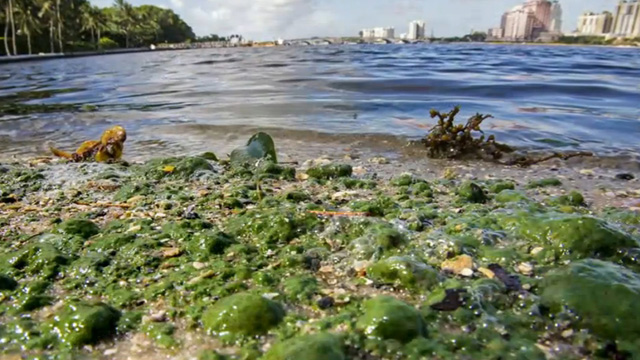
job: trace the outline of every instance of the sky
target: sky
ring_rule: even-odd
[[[134,5],[151,4],[172,9],[182,17],[194,30],[197,35],[217,34],[221,35],[240,34],[247,38],[255,40],[291,39],[315,36],[356,36],[361,29],[370,27],[391,26],[395,27],[397,36],[408,31],[408,23],[413,20],[426,20],[428,35],[433,30],[434,36],[460,36],[472,31],[484,31],[499,24],[502,13],[508,9],[523,2],[525,0],[130,0]],[[563,31],[568,32],[575,30],[578,16],[585,11],[600,12],[604,10],[613,11],[618,0],[559,0],[563,7]],[[90,0],[95,4],[101,6],[110,6],[113,0]]]

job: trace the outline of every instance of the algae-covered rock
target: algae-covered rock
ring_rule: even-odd
[[[105,304],[100,303],[96,304],[91,304],[80,302],[67,304],[55,317],[54,330],[59,337],[61,342],[73,347],[77,347],[95,344],[114,335],[121,315],[119,311]]]
[[[405,235],[391,226],[380,224],[369,228],[367,232],[361,237],[353,241],[351,246],[355,255],[359,258],[369,258],[376,253],[392,250],[401,247],[406,243],[406,239]]]
[[[261,178],[271,178],[283,180],[287,180],[291,181],[295,179],[295,175],[296,171],[294,168],[290,167],[283,166],[272,162],[265,162],[256,168],[256,174]]]
[[[369,300],[364,303],[364,313],[358,320],[356,326],[358,330],[363,332],[367,337],[382,340],[391,339],[406,343],[417,337],[426,337],[427,333],[426,324],[419,311],[408,304],[390,296],[379,296]]]
[[[44,278],[52,278],[56,276],[60,270],[61,266],[69,264],[70,258],[62,253],[52,245],[48,244],[33,244],[23,250],[19,253],[8,258],[7,263],[12,267],[16,269],[23,269],[29,274],[34,275],[38,275]]]
[[[560,186],[563,184],[562,183],[559,179],[555,178],[546,178],[548,179],[544,179],[532,181],[527,185],[527,188],[532,189],[536,188],[553,187]]]
[[[631,341],[640,337],[640,322],[636,320],[640,311],[640,276],[625,267],[604,261],[592,259],[587,259],[572,263],[566,267],[553,271],[545,277],[541,285],[543,290],[541,296],[543,303],[556,311],[560,311],[562,306],[566,306],[578,315],[581,323],[596,334],[611,340],[627,339]]]
[[[638,247],[638,241],[631,236],[613,227],[604,221],[590,216],[570,215],[557,215],[550,217],[539,217],[527,216],[512,224],[520,235],[543,245],[552,245],[558,253],[583,258],[597,256],[614,256],[620,248]]]
[[[17,281],[16,281],[12,278],[9,276],[2,274],[0,274],[0,291],[3,290],[14,290],[18,285]]]
[[[249,165],[253,166],[260,160],[270,161],[274,163],[278,163],[275,146],[274,142],[270,135],[262,132],[258,132],[251,137],[245,146],[234,149],[230,155],[230,162],[232,166],[242,166]]]
[[[316,278],[312,276],[306,275],[301,275],[297,276],[291,277],[284,281],[284,292],[287,297],[292,300],[302,300],[300,301],[309,300],[318,290],[318,284]]]
[[[99,233],[100,229],[96,224],[89,220],[81,219],[72,219],[65,221],[58,226],[58,230],[63,233],[66,234],[78,236],[82,238],[87,239]]]
[[[212,164],[207,159],[197,156],[192,157],[175,157],[159,159],[153,159],[142,165],[139,171],[144,178],[160,180],[165,177],[170,177],[184,179],[188,179],[201,172],[212,172],[214,169]]]
[[[457,190],[457,194],[461,200],[468,202],[475,203],[484,203],[487,201],[487,197],[485,193],[484,189],[475,183],[471,182],[464,182]]]
[[[515,185],[513,182],[509,181],[498,181],[489,185],[489,189],[492,193],[497,194],[498,194],[505,190],[515,190]]]
[[[308,168],[307,173],[311,178],[328,180],[331,179],[345,177],[351,177],[353,170],[351,166],[346,164],[329,164],[316,167]]]
[[[266,360],[342,360],[346,359],[341,339],[338,336],[326,333],[318,333],[320,334],[309,335],[296,337],[274,345],[265,355],[262,359]]]
[[[563,206],[574,206],[576,207],[585,206],[585,200],[582,194],[576,191],[571,191],[569,194],[565,195],[558,196],[550,199],[549,202],[550,205]]]
[[[414,183],[414,177],[410,174],[403,174],[399,176],[394,178],[390,181],[391,185],[400,187],[404,186],[408,186]]]
[[[408,288],[429,288],[438,283],[438,272],[431,267],[416,259],[402,256],[394,256],[379,261],[375,263],[366,270],[369,277],[380,282],[390,283]]]
[[[512,190],[504,190],[500,192],[495,196],[495,201],[501,203],[524,202],[531,201],[524,193],[518,191]]]
[[[189,252],[196,256],[201,258],[211,255],[219,255],[224,253],[225,249],[234,243],[233,238],[223,232],[215,231],[206,231],[195,236],[188,245]]]
[[[284,311],[280,304],[255,294],[249,293],[238,293],[222,299],[209,308],[204,314],[202,319],[205,329],[211,333],[222,336],[231,335],[237,335],[252,336],[264,334],[270,329],[282,321],[284,315]]]

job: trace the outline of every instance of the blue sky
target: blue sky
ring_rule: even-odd
[[[138,5],[146,3],[174,9],[178,13],[190,24],[199,36],[212,33],[223,35],[238,33],[255,40],[317,36],[343,36],[356,35],[361,28],[381,26],[395,26],[397,35],[406,31],[409,21],[419,19],[426,20],[429,33],[432,28],[436,36],[446,36],[463,35],[472,29],[484,31],[488,28],[499,24],[501,14],[506,10],[522,2],[524,0],[130,0],[133,4]],[[560,0],[564,10],[563,23],[563,31],[571,31],[575,29],[578,15],[587,10],[599,12],[605,10],[613,11],[617,0]],[[113,0],[90,0],[95,4],[102,6],[109,6]]]

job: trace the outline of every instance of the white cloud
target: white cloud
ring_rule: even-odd
[[[171,0],[171,4],[177,9],[181,9],[182,8],[184,4],[183,0]]]
[[[190,23],[196,32],[201,34],[210,33],[215,33],[220,35],[239,34],[249,38],[260,39],[270,39],[280,37],[294,37],[304,30],[304,23],[310,19],[315,19],[316,8],[314,0],[209,0],[205,2],[194,0],[170,0],[183,2],[186,11],[182,11],[185,20]],[[308,35],[312,32],[308,31],[304,35]]]

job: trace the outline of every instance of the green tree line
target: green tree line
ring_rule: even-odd
[[[91,5],[88,0],[0,0],[0,37],[2,41],[0,54],[5,55],[31,54],[45,52],[49,53],[105,49],[120,47],[129,48],[161,43],[178,43],[195,39],[195,35],[190,26],[171,10],[150,5],[134,6],[125,0],[115,0],[111,7],[103,8]]]

